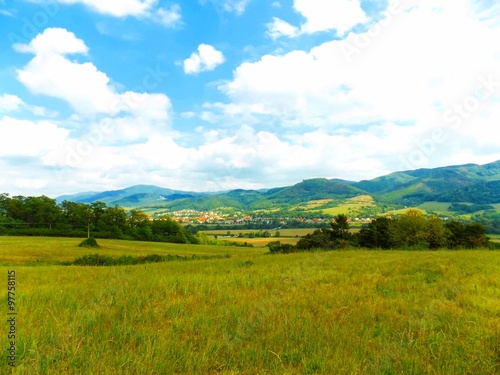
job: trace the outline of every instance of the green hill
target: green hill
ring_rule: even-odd
[[[154,208],[176,210],[190,209],[202,211],[216,210],[222,208],[244,211],[263,210],[282,208],[292,208],[311,201],[332,200],[336,202],[363,195],[368,195],[374,198],[376,202],[386,205],[417,206],[425,202],[438,202],[488,204],[500,203],[500,161],[484,165],[472,164],[397,172],[370,180],[357,182],[334,179],[318,178],[305,180],[292,186],[274,188],[266,190],[247,190],[239,189],[226,192],[206,193],[181,191],[146,185],[137,185],[125,189],[95,193],[83,193],[72,196],[59,197],[57,201],[67,200],[86,203],[101,201],[109,205],[117,204],[129,208]]]

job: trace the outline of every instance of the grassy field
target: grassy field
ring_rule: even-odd
[[[124,255],[142,256],[150,254],[155,254],[164,255],[168,254],[177,255],[223,255],[227,253],[228,249],[220,246],[208,246],[204,245],[190,246],[181,246],[174,244],[132,241],[110,240],[99,239],[98,242],[101,247],[100,250],[77,247],[82,239],[69,238],[21,237],[0,237],[0,265],[50,265],[56,262],[65,262],[73,260],[84,255],[94,254],[98,252],[103,255],[116,257]],[[248,254],[250,250],[237,248],[231,250],[232,253],[241,254]]]
[[[289,229],[268,230],[273,238],[278,230],[280,233],[280,237],[301,237],[313,232],[316,228],[293,228]],[[253,229],[251,230],[244,229],[240,230],[210,230],[206,231],[206,235],[212,235],[225,236],[229,232],[237,237],[240,233],[242,234],[246,234],[259,232],[259,230]]]
[[[223,254],[230,252],[232,258],[114,267],[83,267],[48,264],[96,251],[79,249],[74,239],[0,238],[1,271],[16,270],[17,336],[18,366],[11,372],[3,355],[0,373],[27,374],[404,374],[498,374],[500,370],[500,252],[484,251],[388,252],[366,251],[323,252],[282,255],[266,255],[264,249],[232,248],[157,244],[117,241],[99,241],[107,254]],[[3,345],[7,348],[7,333]]]
[[[367,195],[358,196],[353,198],[348,199],[347,201],[336,207],[328,208],[322,210],[324,214],[333,215],[331,216],[336,216],[340,214],[348,214],[352,212],[357,212],[361,211],[364,207],[374,207],[374,201],[372,197]]]
[[[270,242],[275,241],[279,241],[284,244],[290,244],[295,245],[301,237],[313,232],[316,228],[297,228],[295,229],[289,229],[269,230],[271,237],[263,238],[259,237],[255,238],[237,237],[226,237],[228,230],[219,230],[207,231],[206,234],[210,236],[217,236],[219,240],[230,242],[247,243],[257,247],[265,247]],[[260,232],[257,230],[231,230],[230,233],[236,236],[240,234],[246,234]],[[275,237],[277,231],[279,231],[280,237]]]
[[[500,242],[500,234],[489,234],[488,237],[490,237],[491,241],[496,242]]]
[[[424,202],[424,203],[418,206],[418,208],[427,212],[434,212],[438,214],[449,214],[448,208],[451,204],[451,202]]]
[[[275,236],[270,238],[226,238],[228,239],[222,238],[221,241],[244,243],[250,244],[256,247],[266,247],[269,242],[275,241],[279,241],[284,244],[296,245],[300,238],[280,237],[276,238]]]

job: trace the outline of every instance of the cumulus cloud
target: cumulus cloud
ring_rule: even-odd
[[[6,94],[3,94],[0,98],[0,112],[9,112],[18,110],[22,107],[24,106],[24,102],[18,96]]]
[[[468,1],[441,1],[438,7],[425,4],[414,4],[403,9],[386,11],[384,18],[365,31],[351,32],[343,38],[326,42],[308,51],[295,50],[284,54],[265,55],[259,61],[241,64],[234,72],[233,79],[219,86],[220,90],[228,96],[230,102],[211,111],[228,117],[237,108],[242,115],[258,115],[259,123],[266,123],[266,119],[279,118],[278,127],[289,129],[319,129],[327,134],[347,136],[342,142],[351,147],[356,136],[373,132],[366,127],[376,124],[391,123],[391,133],[399,134],[399,138],[385,135],[393,144],[406,145],[401,151],[406,161],[398,161],[394,167],[414,168],[426,166],[430,161],[453,164],[466,158],[452,159],[461,147],[475,149],[478,156],[481,142],[488,142],[489,147],[500,147],[499,138],[477,131],[478,125],[495,132],[494,115],[500,108],[500,49],[495,40],[500,40],[500,28],[483,22],[471,9]],[[433,132],[439,128],[453,145],[434,140]],[[378,157],[393,155],[395,159],[399,159],[395,153],[381,152]],[[485,80],[489,81],[490,92],[481,84]],[[363,149],[359,148],[358,156],[362,159]],[[365,142],[364,147],[374,147]]]
[[[287,22],[275,17],[271,23],[267,24],[268,29],[267,33],[274,39],[282,36],[291,37],[295,37],[304,34],[311,34],[324,31],[335,30],[338,35],[343,35],[357,25],[367,23],[369,19],[361,7],[360,0],[338,0],[334,1],[328,0],[294,0],[293,8],[306,19],[306,22],[301,24],[300,28],[292,25]]]
[[[36,116],[45,117],[56,117],[59,113],[52,111],[40,106],[29,105],[16,95],[4,94],[0,97],[0,113],[5,113],[23,110],[25,109],[27,110]]]
[[[266,55],[256,62],[242,64],[236,69],[232,80],[219,87],[231,100],[231,104],[247,109],[256,108],[260,111],[282,117],[295,119],[299,124],[321,126],[340,124],[363,124],[388,120],[397,121],[415,121],[435,113],[438,103],[445,107],[453,105],[458,93],[468,94],[467,89],[478,83],[479,75],[488,73],[500,75],[498,60],[499,47],[494,41],[500,37],[499,28],[487,28],[469,13],[463,2],[461,8],[456,1],[447,3],[438,13],[434,8],[423,6],[394,16],[388,24],[380,24],[364,33],[351,33],[344,39],[326,42],[308,51],[297,50],[281,55]],[[442,28],[443,20],[447,20],[447,29]]]
[[[0,133],[3,137],[0,137],[0,157],[11,157],[15,156],[30,157],[38,157],[57,147],[68,138],[69,134],[68,130],[62,129],[52,123],[44,121],[38,122],[32,122],[24,120],[19,120],[5,116],[0,119]]]
[[[273,16],[273,21],[267,24],[267,34],[274,40],[282,36],[293,37],[299,35],[300,31],[299,28],[296,27],[283,20]]]
[[[38,55],[42,55],[57,54],[61,55],[72,54],[81,54],[86,55],[88,52],[88,48],[82,40],[77,38],[74,33],[73,33],[61,28],[49,28],[42,33],[37,35],[29,44],[15,44],[14,49],[19,52],[24,53],[30,53]]]
[[[208,71],[212,71],[218,66],[224,63],[225,59],[224,55],[220,51],[216,50],[213,46],[205,44],[200,44],[198,47],[197,52],[192,53],[190,57],[184,61],[183,65],[185,74],[197,74],[201,72]]]
[[[60,192],[62,186],[69,192],[118,188],[145,182],[185,190],[225,190],[233,188],[259,188],[290,184],[312,176],[336,177],[356,180],[375,177],[395,170],[470,162],[485,163],[500,158],[500,135],[497,124],[500,113],[499,27],[471,11],[466,0],[442,0],[438,5],[417,4],[398,12],[387,12],[385,18],[365,31],[350,32],[306,51],[299,50],[265,56],[254,62],[245,62],[235,69],[232,78],[218,87],[228,102],[204,103],[199,114],[188,110],[180,114],[182,118],[219,124],[203,127],[196,123],[195,142],[189,143],[187,133],[175,134],[169,127],[172,109],[169,98],[163,94],[120,92],[94,64],[70,59],[76,53],[82,60],[89,55],[89,48],[73,34],[63,29],[45,31],[27,44],[16,46],[17,51],[34,54],[33,59],[18,72],[19,78],[32,92],[65,100],[77,112],[71,119],[82,133],[70,133],[59,124],[46,121],[30,122],[4,117],[0,122],[0,155],[1,183],[14,191],[33,189],[46,181],[43,193]],[[214,47],[198,49],[183,67],[188,75],[214,68],[225,59]],[[300,28],[275,20],[275,36],[306,32],[307,21],[322,25],[312,14]],[[16,96],[4,94],[0,98],[0,109],[7,113],[25,108],[24,102]],[[38,163],[17,173],[24,158],[37,158]],[[12,141],[20,132],[30,135],[28,142]],[[51,180],[47,179],[47,168],[57,172]],[[2,180],[4,175],[13,176],[13,182]]]
[[[338,0],[334,1],[326,0],[294,0],[294,9],[305,17],[307,21],[301,27],[302,32],[310,34],[312,33],[329,30],[336,30],[338,34],[342,35],[347,31],[351,29],[358,24],[365,23],[368,19],[362,8],[359,0]]]
[[[164,124],[169,120],[171,105],[170,99],[162,94],[153,94],[132,92],[118,93],[116,88],[110,82],[110,78],[102,72],[91,62],[80,63],[69,59],[66,55],[73,54],[87,54],[88,48],[83,41],[77,38],[73,33],[61,28],[49,28],[37,36],[28,44],[15,45],[16,51],[35,54],[34,58],[23,68],[17,71],[19,81],[35,94],[51,96],[65,101],[81,116],[105,115],[112,116],[123,114],[128,115],[140,120],[138,126],[143,122],[160,121]]]
[[[56,0],[59,4],[68,5],[81,4],[95,12],[101,14],[120,18],[129,16],[141,19],[151,19],[167,27],[176,27],[181,21],[181,9],[179,5],[175,4],[166,9],[161,7],[156,7],[158,0],[110,0],[106,1],[96,0]]]

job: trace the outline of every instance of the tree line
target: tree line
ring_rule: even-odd
[[[140,210],[132,210],[127,214],[124,208],[117,206],[109,207],[103,202],[94,202],[89,204],[65,201],[58,204],[55,200],[45,196],[33,197],[16,196],[11,197],[7,194],[0,194],[0,235],[27,235],[81,237],[86,237],[90,234],[97,238],[127,239],[136,240],[181,243],[198,243],[197,239],[189,230],[185,230],[179,223],[167,216],[151,219],[147,214]]]
[[[484,247],[495,248],[496,244],[490,242],[486,234],[486,229],[481,223],[463,223],[456,221],[444,222],[436,216],[426,218],[420,211],[410,210],[396,219],[381,217],[373,220],[367,225],[363,226],[359,232],[353,234],[349,229],[349,218],[345,215],[338,215],[330,224],[330,228],[324,228],[318,229],[299,240],[296,246],[282,244],[277,241],[271,242],[268,246],[272,253],[284,253],[317,249],[339,249],[349,247],[356,247],[374,249],[395,249],[420,250],[445,248],[454,249],[460,248],[469,249]]]

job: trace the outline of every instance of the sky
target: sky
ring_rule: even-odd
[[[500,4],[495,0],[276,0],[0,0],[0,191],[14,195],[46,195],[52,197],[80,192],[112,190],[139,184],[147,184],[187,191],[220,191],[239,188],[256,189],[291,185],[309,178],[369,179],[397,171],[470,163],[484,164],[500,159]]]

